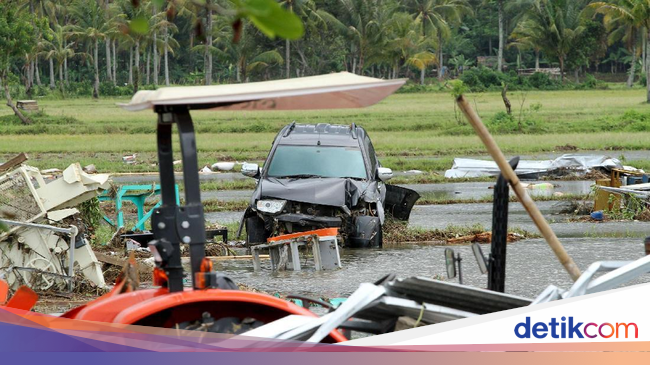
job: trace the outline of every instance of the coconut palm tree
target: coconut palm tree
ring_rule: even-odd
[[[351,71],[355,73],[362,73],[365,61],[371,51],[371,47],[373,42],[383,30],[377,20],[379,13],[391,13],[397,9],[397,4],[386,0],[339,0],[339,5],[341,14],[339,19],[328,13],[324,12],[319,13],[325,21],[343,34],[348,40],[350,44]]]
[[[574,50],[585,29],[581,23],[582,11],[589,0],[535,0],[523,18],[514,31],[514,37],[537,47],[547,55],[556,58],[560,64],[561,79],[564,80],[564,73],[568,54]]]
[[[325,23],[321,15],[325,11],[317,11],[315,2],[312,0],[285,0],[280,3],[285,6],[290,12],[293,12],[301,18],[305,22],[307,26],[313,26],[317,24],[325,25]],[[285,78],[291,78],[291,41],[287,38],[285,41],[285,56],[284,60],[286,68],[285,69]]]
[[[429,51],[434,45],[432,39],[421,34],[421,18],[415,18],[414,15],[404,12],[399,12],[392,15],[388,24],[388,30],[386,36],[386,43],[382,46],[391,51],[395,58],[394,67],[398,68],[402,65],[408,65],[417,68],[420,72],[420,81],[423,85],[426,69],[436,61],[436,55]]]
[[[152,13],[149,7],[152,3],[142,3],[135,8],[131,0],[118,0],[115,4],[120,15],[116,20],[117,24],[116,26],[121,32],[120,36],[122,47],[129,47],[130,60],[129,61],[130,68],[129,81],[134,87],[134,92],[138,91],[141,82],[140,61],[140,56],[148,36],[150,27],[148,14]]]
[[[621,0],[614,4],[605,2],[597,2],[589,4],[589,8],[600,14],[604,15],[603,21],[609,33],[608,39],[609,45],[622,40],[631,53],[630,68],[627,83],[627,87],[632,87],[635,75],[636,64],[638,52],[638,43],[642,29],[648,25],[648,18],[650,15],[645,12],[649,9],[647,1]]]
[[[430,33],[437,38],[437,50],[438,78],[442,80],[443,76],[442,69],[444,65],[444,54],[443,47],[446,41],[451,37],[451,26],[460,23],[464,15],[474,13],[466,0],[413,0],[407,5],[411,12],[415,14],[421,25],[422,35],[425,36]]]
[[[110,25],[105,22],[104,15],[104,11],[97,1],[93,0],[77,0],[70,11],[76,22],[72,29],[75,36],[81,40],[86,42],[92,51],[92,58],[94,71],[93,98],[99,98],[99,41],[105,39],[108,31],[110,31]]]
[[[75,51],[75,43],[67,40],[72,36],[71,27],[69,26],[62,26],[57,24],[53,24],[48,39],[42,40],[39,46],[42,50],[39,54],[52,63],[56,60],[56,63],[59,75],[59,81],[62,94],[65,95],[65,84],[63,67],[64,61],[78,55]],[[54,74],[52,71],[50,77],[54,79]]]

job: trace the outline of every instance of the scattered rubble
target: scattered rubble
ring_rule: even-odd
[[[135,152],[134,154],[130,155],[123,156],[122,159],[123,162],[129,164],[135,164],[137,155]]]
[[[88,241],[83,235],[84,225],[74,218],[79,212],[75,207],[84,202],[95,197],[108,186],[109,175],[103,174],[90,175],[84,172],[78,163],[73,164],[64,170],[60,178],[47,183],[40,171],[36,168],[25,164],[23,160],[13,166],[0,176],[0,210],[12,220],[0,219],[10,227],[8,231],[0,234],[0,273],[13,289],[23,284],[38,290],[63,290],[73,282],[75,272],[79,272],[96,287],[104,287],[105,283],[99,264]]]
[[[490,243],[492,239],[492,232],[485,232],[477,234],[462,236],[460,237],[447,239],[446,242],[448,244],[475,243]],[[509,232],[507,238],[507,242],[514,242],[526,238],[522,235],[514,232]]]
[[[583,176],[594,171],[609,171],[615,168],[629,170],[638,170],[632,167],[623,165],[620,160],[606,156],[566,154],[552,160],[535,161],[531,160],[520,160],[515,171],[520,178],[538,179],[549,175],[554,176],[577,175]],[[500,171],[496,163],[492,161],[461,158],[456,158],[451,169],[445,172],[445,178],[462,178],[490,176],[498,176]]]

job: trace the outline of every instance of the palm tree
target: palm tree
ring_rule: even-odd
[[[316,5],[313,0],[285,0],[280,3],[288,8],[288,10],[296,14],[305,21],[312,20],[316,20],[316,23],[324,24],[322,17],[316,9]],[[285,69],[285,78],[291,78],[291,42],[289,39],[285,39],[285,56],[284,60],[286,68]],[[314,25],[313,22],[308,25]]]
[[[390,21],[388,23],[388,30],[386,34],[386,41],[382,48],[388,49],[394,57],[394,66],[396,71],[402,64],[416,67],[420,72],[420,81],[423,85],[426,69],[436,61],[436,56],[428,50],[434,46],[432,39],[421,34],[421,18],[416,18],[411,14],[403,12],[399,12],[391,15]]]
[[[256,73],[264,73],[264,79],[268,79],[268,72],[271,67],[275,65],[281,65],[285,62],[281,55],[277,50],[270,50],[257,55],[251,61],[246,67],[247,74]]]
[[[365,60],[371,51],[371,42],[379,36],[383,31],[377,21],[378,13],[391,13],[397,9],[397,4],[384,0],[339,0],[339,5],[341,9],[341,15],[339,19],[328,13],[324,12],[319,13],[326,22],[337,29],[349,40],[350,44],[351,71],[354,73],[363,73]]]
[[[122,15],[116,20],[120,22],[117,27],[122,30],[120,36],[123,44],[122,47],[128,46],[130,57],[129,64],[130,70],[129,77],[129,81],[134,87],[134,92],[138,91],[140,84],[140,55],[145,43],[149,28],[149,23],[145,22],[146,29],[133,28],[133,24],[143,19],[148,19],[147,15],[151,12],[148,7],[151,3],[145,4],[141,4],[135,8],[130,0],[120,0],[115,3],[117,10]]]
[[[561,75],[561,79],[564,80],[565,65],[569,52],[573,51],[585,29],[581,24],[581,13],[588,0],[535,0],[515,30],[513,36],[521,41],[534,45],[544,52],[548,56],[554,57],[559,61]]]
[[[540,68],[541,41],[535,34],[531,34],[531,32],[526,28],[531,25],[530,23],[522,22],[518,24],[518,26],[513,32],[510,37],[513,41],[507,47],[516,47],[520,52],[526,50],[533,50],[535,57],[535,69],[537,72]]]
[[[73,26],[74,32],[72,33],[82,40],[88,42],[89,46],[92,50],[92,56],[94,71],[93,98],[99,98],[99,56],[98,52],[99,48],[99,41],[105,39],[107,33],[110,29],[104,18],[104,11],[96,0],[77,0],[74,5],[71,12],[77,24]]]
[[[472,14],[472,10],[466,0],[413,0],[408,6],[411,12],[416,15],[416,19],[420,19],[422,30],[422,35],[426,36],[428,33],[427,27],[437,39],[437,50],[438,76],[439,80],[443,78],[442,69],[444,65],[444,53],[443,48],[445,41],[449,39],[451,35],[451,26],[460,23],[464,14]]]
[[[49,40],[42,40],[39,46],[43,50],[39,53],[51,62],[52,64],[55,59],[57,65],[59,76],[59,81],[62,94],[65,94],[65,87],[63,67],[64,61],[78,54],[75,52],[74,43],[69,43],[68,40],[71,36],[70,26],[62,26],[57,24],[53,24],[49,36]],[[50,77],[54,80],[54,73],[52,70]]]
[[[473,62],[465,57],[464,55],[460,54],[461,55],[457,55],[449,60],[449,63],[453,65],[455,69],[458,74],[462,74],[462,73],[473,65]]]
[[[648,25],[648,13],[643,13],[649,9],[647,1],[622,0],[614,4],[603,2],[594,2],[588,6],[597,13],[604,14],[603,21],[609,32],[608,41],[611,44],[621,40],[625,43],[627,49],[631,51],[630,69],[627,84],[628,87],[632,87],[635,75],[635,71],[638,51],[637,47],[640,32],[643,27]],[[645,3],[645,11],[643,7]]]

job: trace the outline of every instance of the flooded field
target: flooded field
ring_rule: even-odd
[[[234,280],[271,293],[296,293],[307,295],[330,297],[346,297],[359,287],[360,283],[376,281],[387,273],[395,273],[398,277],[421,276],[431,278],[445,279],[444,253],[445,246],[410,246],[397,248],[386,248],[378,250],[342,250],[342,270],[318,272],[312,270],[277,272],[271,272],[269,260],[263,261],[263,270],[255,273],[252,268],[252,263],[247,260],[219,262],[216,269],[228,275]],[[536,239],[509,244],[508,249],[506,291],[513,294],[533,298],[550,284],[563,288],[569,288],[572,282],[547,245],[543,240]],[[562,240],[568,252],[583,271],[593,262],[601,260],[635,260],[643,255],[642,241],[638,239],[603,239],[573,238]],[[486,287],[487,276],[480,274],[469,246],[454,246],[453,249],[460,253],[463,259],[462,266],[464,283],[477,287]],[[650,275],[646,275],[632,284],[650,281]],[[484,254],[488,254],[490,245],[483,245]]]
[[[347,297],[363,282],[373,282],[388,273],[394,273],[401,277],[417,276],[445,279],[444,249],[450,246],[410,245],[383,248],[378,250],[342,250],[342,270],[319,272],[308,269],[301,272],[271,272],[269,260],[263,262],[263,270],[257,273],[253,272],[252,264],[249,260],[220,261],[216,268],[236,281],[270,293],[295,294],[329,297]],[[650,234],[650,222],[567,222],[572,215],[567,213],[570,203],[566,201],[542,201],[537,204],[568,251],[582,270],[598,260],[636,260],[643,254],[642,238]],[[506,292],[533,298],[550,284],[569,289],[572,282],[543,239],[533,239],[510,244],[508,250]],[[492,205],[488,203],[460,203],[444,205],[422,205],[414,207],[409,223],[413,227],[443,229],[451,225],[464,226],[479,224],[490,230],[492,218]],[[451,182],[439,184],[409,184],[401,185],[445,200],[474,200],[493,195],[492,182],[456,183]],[[469,246],[452,246],[463,258],[462,264],[464,283],[477,287],[486,287],[487,277],[480,274]],[[543,181],[555,185],[553,189],[528,190],[531,195],[549,196],[556,192],[575,195],[588,194],[591,190],[592,181]],[[509,226],[537,232],[536,228],[522,206],[517,203],[510,203]],[[202,191],[202,198],[229,201],[248,200],[253,190]],[[243,212],[206,213],[206,220],[223,224],[239,221]],[[157,175],[143,177],[125,176],[115,178],[122,183],[153,182],[157,180]],[[238,179],[243,177],[237,173],[203,175],[202,179]],[[649,274],[631,284],[650,281]],[[484,254],[489,254],[489,245],[483,245]],[[545,154],[543,158],[553,158],[556,154]]]

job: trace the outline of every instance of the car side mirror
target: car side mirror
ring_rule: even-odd
[[[385,182],[389,180],[393,177],[393,174],[392,169],[383,167],[379,167],[378,170],[378,177],[380,180]]]
[[[258,164],[250,163],[244,163],[241,169],[241,173],[245,176],[253,178],[259,178],[261,173],[260,174],[260,169]]]

